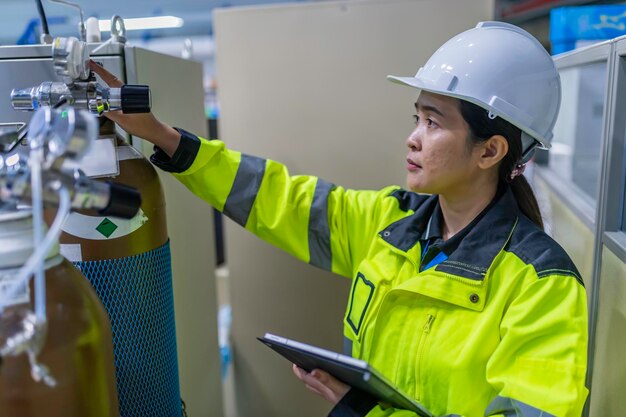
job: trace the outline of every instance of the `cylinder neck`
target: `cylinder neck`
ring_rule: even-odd
[[[11,269],[21,267],[27,260],[34,250],[32,214],[29,210],[19,210],[17,211],[0,211],[0,269]],[[57,242],[52,249],[46,258],[49,259],[59,254],[59,246]]]

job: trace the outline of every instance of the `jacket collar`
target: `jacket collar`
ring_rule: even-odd
[[[511,189],[507,186],[484,215],[466,235],[448,259],[436,266],[435,270],[475,280],[483,280],[488,269],[496,256],[506,244],[517,222],[519,211],[515,198]],[[413,214],[391,224],[379,233],[383,240],[403,252],[407,252],[417,244],[419,239],[423,237],[434,210],[438,202],[438,196],[431,196],[419,206]]]

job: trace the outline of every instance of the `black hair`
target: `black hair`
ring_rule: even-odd
[[[461,113],[470,130],[470,147],[481,143],[495,135],[501,135],[507,140],[509,149],[499,166],[499,186],[508,183],[513,191],[517,203],[523,214],[543,230],[543,222],[536,198],[526,178],[522,175],[517,175],[511,180],[510,175],[520,162],[522,154],[521,130],[512,124],[499,117],[491,119],[488,111],[472,103],[459,99]]]

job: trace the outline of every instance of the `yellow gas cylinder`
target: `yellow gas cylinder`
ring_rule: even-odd
[[[122,417],[167,417],[181,415],[181,402],[179,385],[170,252],[166,225],[165,202],[162,187],[156,171],[149,161],[115,132],[115,124],[102,117],[99,138],[91,153],[97,155],[99,171],[93,171],[93,158],[83,158],[84,171],[91,177],[136,188],[142,199],[141,209],[135,217],[129,220],[116,219],[87,212],[71,213],[63,226],[63,233],[60,238],[62,254],[76,265],[92,284],[109,314],[113,332],[117,384],[120,400],[120,413]]]
[[[48,368],[55,381],[54,386],[35,381],[31,375],[31,366],[27,354],[7,355],[0,358],[0,417],[115,417],[119,415],[118,397],[116,390],[111,328],[104,308],[93,288],[74,266],[59,255],[58,245],[47,256],[45,264],[47,331],[37,361]],[[18,271],[33,251],[33,235],[32,218],[29,211],[0,212],[0,296],[10,286]],[[29,313],[33,311],[32,283],[28,291],[24,290],[10,299],[0,315],[0,351],[23,327]]]

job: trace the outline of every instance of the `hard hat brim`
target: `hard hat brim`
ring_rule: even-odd
[[[483,103],[475,98],[456,93],[452,91],[444,90],[439,86],[435,85],[435,83],[430,83],[426,80],[414,77],[400,77],[388,75],[387,80],[397,84],[409,86],[417,89],[420,91],[425,91],[436,94],[450,97],[471,102],[472,103],[484,108],[487,106]]]
[[[400,77],[388,75],[387,80],[397,84],[409,86],[417,89],[420,91],[426,91],[432,93],[455,98],[472,103],[488,110],[491,109],[489,105],[480,101],[480,100],[450,91],[443,90],[434,84],[429,84],[428,81],[414,77]],[[528,128],[525,129],[519,126],[517,126],[538,142],[540,149],[549,149],[551,146],[550,141],[548,140],[538,133]],[[511,120],[503,114],[499,116],[515,125],[517,125],[514,120]]]
[[[387,80],[397,84],[406,85],[419,89],[424,89],[428,90],[427,86],[419,79],[412,77],[400,77],[391,75],[387,75]]]

